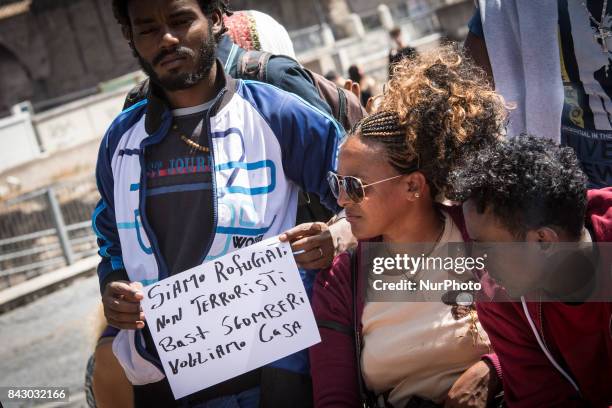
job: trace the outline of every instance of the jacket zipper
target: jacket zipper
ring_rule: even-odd
[[[218,199],[216,177],[216,163],[214,155],[214,151],[215,151],[212,139],[211,122],[210,123],[211,112],[216,111],[220,102],[225,94],[227,89],[223,88],[217,97],[211,108],[206,114],[208,143],[210,147],[210,153],[212,188],[213,219],[212,226],[212,233],[199,264],[202,264],[206,258],[216,237],[216,231],[218,223]]]
[[[149,224],[146,214],[146,192],[147,188],[146,177],[146,172],[145,155],[146,147],[159,142],[157,139],[159,138],[167,132],[169,128],[169,123],[167,119],[169,114],[167,109],[163,114],[163,124],[161,128],[149,138],[145,138],[141,143],[139,156],[141,168],[140,181],[139,210],[142,223],[145,231],[153,248],[153,255],[158,266],[158,281],[167,278],[169,275],[169,271],[166,263],[160,250],[157,238]]]
[[[167,110],[162,114],[163,124],[159,130],[149,137],[144,139],[140,145],[139,159],[141,168],[139,196],[139,204],[138,209],[143,227],[153,250],[153,255],[158,267],[158,281],[163,279],[169,275],[167,267],[160,250],[157,239],[146,217],[146,195],[147,183],[146,185],[145,156],[146,146],[156,143],[158,139],[168,131],[169,127],[167,119],[169,113]],[[155,358],[146,348],[146,344],[140,344],[140,340],[144,342],[144,333],[136,331],[134,339],[134,346],[137,354],[146,361],[152,364],[165,375],[165,371],[160,360]]]

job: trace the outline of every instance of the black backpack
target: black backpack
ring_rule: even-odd
[[[309,76],[311,81],[318,90],[320,98],[326,102],[330,107],[333,116],[342,127],[348,132],[360,120],[367,114],[360,102],[359,98],[350,91],[340,87],[320,74],[313,72],[306,68],[302,68]],[[262,51],[246,51],[239,58],[237,66],[237,78],[256,80],[262,82],[269,82],[267,76],[267,68],[269,60],[275,55]]]

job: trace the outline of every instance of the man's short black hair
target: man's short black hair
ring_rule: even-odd
[[[113,0],[112,4],[114,15],[119,24],[125,27],[130,27],[130,21],[128,11],[128,6],[129,0]],[[216,9],[220,9],[223,14],[230,14],[231,12],[229,8],[229,0],[197,0],[204,14],[209,15]]]
[[[523,237],[527,231],[547,226],[560,228],[575,238],[579,237],[583,228],[586,208],[587,178],[581,169],[574,150],[568,147],[561,147],[549,140],[523,135],[523,136],[486,146],[483,150],[471,157],[451,175],[452,194],[450,198],[462,202],[472,198],[476,202],[477,210],[481,213],[490,208],[494,215],[512,232],[518,237]]]

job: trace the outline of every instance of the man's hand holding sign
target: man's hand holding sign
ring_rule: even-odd
[[[131,330],[144,328],[144,315],[140,306],[140,302],[143,298],[142,289],[142,284],[139,282],[115,281],[106,285],[102,298],[105,316],[109,325],[121,329]]]
[[[320,342],[317,326],[289,244],[279,242],[278,238],[272,238],[234,252],[144,288],[141,304],[166,374],[176,399],[209,387],[309,347]]]

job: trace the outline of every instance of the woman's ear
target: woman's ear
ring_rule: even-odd
[[[423,174],[419,172],[413,172],[405,177],[403,182],[405,187],[406,195],[408,201],[418,201],[426,196],[427,188],[427,183],[425,178]]]
[[[560,238],[556,231],[549,227],[542,227],[537,229],[528,231],[526,235],[526,242],[540,242],[544,249],[548,243],[552,243],[559,242]]]

